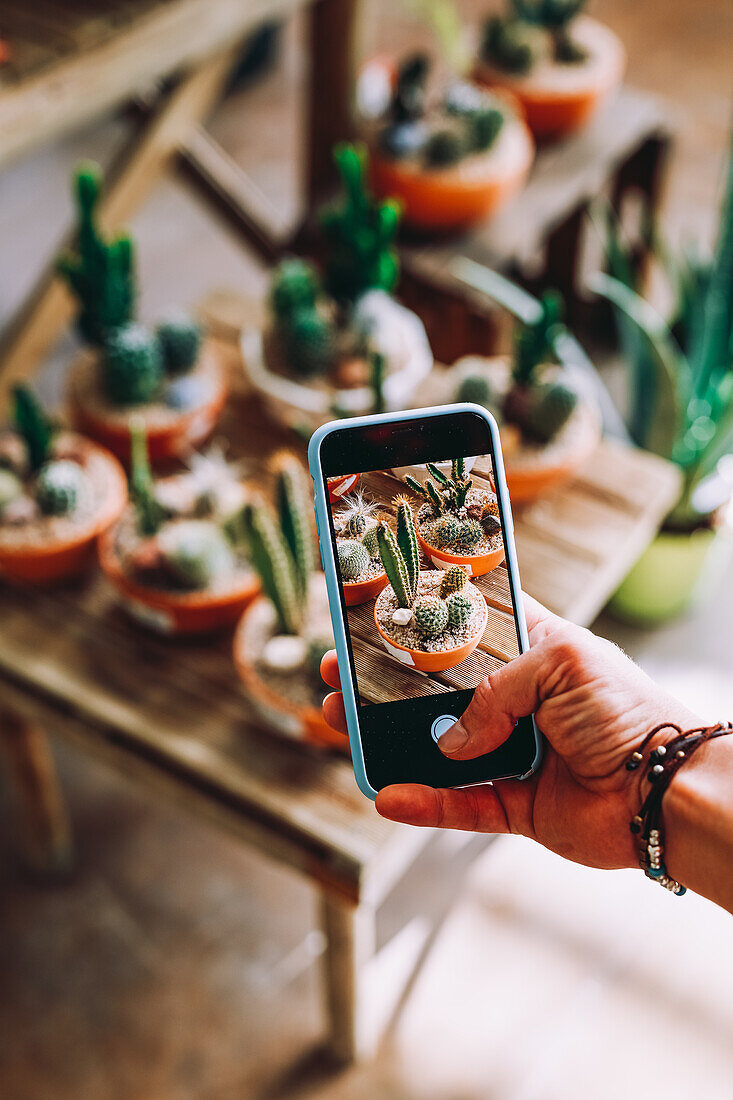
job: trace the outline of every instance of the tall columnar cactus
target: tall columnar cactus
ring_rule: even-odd
[[[270,509],[265,504],[248,504],[243,511],[243,524],[249,548],[251,562],[260,578],[265,595],[269,598],[277,614],[279,632],[284,634],[298,635],[303,624],[304,604],[300,594],[300,584],[292,554],[281,529]]]
[[[307,594],[308,582],[315,567],[312,522],[313,508],[308,484],[301,464],[294,455],[284,452],[275,457],[273,464],[276,472],[276,498],[282,536],[292,558],[297,593],[300,600],[304,602]]]
[[[30,390],[22,386],[15,386],[13,391],[14,401],[14,420],[17,431],[24,441],[27,449],[29,468],[32,473],[37,472],[44,464],[49,456],[54,432],[51,422],[46,416],[37,399]]]
[[[391,529],[383,522],[379,522],[377,526],[377,535],[381,560],[390,583],[393,589],[399,606],[403,608],[412,608],[416,595],[416,588],[412,585],[409,571],[402,552],[395,536]]]
[[[76,298],[79,306],[78,325],[83,337],[93,345],[101,345],[112,330],[130,321],[134,316],[136,296],[132,242],[126,234],[106,240],[99,231],[97,223],[97,210],[101,187],[101,172],[96,164],[84,164],[79,167],[75,175],[74,190],[78,221],[78,237],[74,251],[61,256],[56,264],[59,274],[65,279]]]
[[[321,223],[327,247],[326,264],[326,284],[329,291],[339,302],[352,302],[364,292],[371,289],[381,289],[391,293],[397,283],[399,267],[394,241],[400,218],[399,205],[393,201],[380,202],[373,199],[366,184],[367,154],[363,145],[342,144],[335,147],[334,158],[344,184],[344,198],[341,204],[327,208],[321,215]]]
[[[130,491],[136,514],[138,533],[144,536],[155,536],[168,516],[166,509],[161,505],[156,496],[154,481],[150,466],[145,428],[140,420],[135,420],[130,426],[131,450]]]
[[[419,549],[416,536],[414,522],[409,502],[405,497],[396,498],[397,514],[396,533],[397,543],[404,559],[411,591],[415,594],[418,588],[420,565]]]
[[[427,469],[430,476],[423,485],[408,474],[405,479],[406,483],[431,506],[435,515],[440,515],[446,511],[457,512],[464,508],[468,494],[474,482],[466,476],[464,458],[452,459],[450,476],[446,474],[434,463],[427,463]]]
[[[518,323],[515,332],[514,352],[512,366],[512,380],[515,386],[531,386],[535,381],[537,368],[543,364],[557,361],[554,342],[564,329],[562,322],[563,302],[561,295],[556,291],[551,290],[544,293],[540,301],[541,314],[537,321],[532,323]]]

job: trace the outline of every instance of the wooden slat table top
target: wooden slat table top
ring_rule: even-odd
[[[88,749],[106,746],[127,754],[132,762],[145,760],[179,783],[184,801],[188,789],[197,802],[203,797],[251,825],[259,847],[318,879],[332,880],[354,897],[384,881],[388,866],[396,876],[423,841],[419,833],[381,820],[357,790],[349,762],[291,743],[256,727],[230,658],[231,637],[207,642],[174,642],[147,634],[116,609],[114,596],[100,575],[59,591],[24,590],[0,583],[0,678],[14,695],[59,716],[59,728],[70,723],[83,730]],[[558,612],[588,623],[654,533],[679,488],[677,471],[665,462],[604,441],[578,478],[517,515],[515,527],[524,587]],[[286,437],[254,397],[236,394],[224,428],[236,454],[250,455],[254,468]],[[498,609],[506,602],[506,587],[498,570],[486,580],[486,594]]]
[[[666,132],[668,124],[665,114],[653,96],[623,86],[618,92],[579,133],[539,148],[526,187],[491,219],[461,234],[436,242],[404,244],[401,251],[405,268],[449,291],[456,288],[445,260],[463,256],[492,268],[527,273],[542,259],[547,238],[572,212],[602,191],[617,169],[647,138]],[[471,296],[462,283],[459,292]]]
[[[230,46],[264,21],[286,16],[309,0],[55,0],[35,0],[30,4],[17,0],[3,0],[0,33],[9,43],[12,59],[0,69],[0,166],[36,146],[90,120],[119,105],[162,78]]]

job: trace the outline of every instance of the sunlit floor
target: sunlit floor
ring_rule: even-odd
[[[2,811],[0,863],[0,1095],[11,1100],[213,1100],[288,1097],[371,1100],[615,1100],[627,1097],[720,1100],[730,1096],[733,1077],[733,925],[728,915],[695,897],[672,898],[633,872],[606,874],[573,867],[517,838],[500,838],[475,865],[396,1023],[373,1064],[330,1075],[312,1053],[323,1031],[317,980],[318,936],[313,933],[313,898],[305,884],[58,745],[57,754],[74,821],[81,863],[75,881],[55,891],[28,884],[15,865]],[[181,183],[161,185],[133,226],[139,235],[144,312],[153,314],[172,302],[193,300],[213,284],[262,289],[265,276],[189,198]],[[729,565],[702,607],[664,630],[640,632],[599,623],[656,677],[706,718],[733,717],[733,571]],[[63,221],[68,169],[82,153],[105,157],[122,131],[117,123],[79,135],[0,176],[3,255],[0,259],[0,312],[7,317]],[[703,3],[694,18],[697,49],[685,53],[684,93],[675,104],[683,138],[675,172],[674,214],[706,227],[729,113],[727,83],[713,63],[719,53],[713,4]],[[298,145],[296,122],[277,128],[277,149],[262,146],[268,118],[298,75],[291,65],[287,79],[277,75],[244,99],[232,100],[217,117],[216,130],[243,159],[257,162],[258,177],[283,204],[293,203],[295,178],[281,172],[283,152]],[[603,0],[597,14],[615,11],[630,37],[632,73],[653,88],[675,85],[662,63],[670,54],[670,35],[683,35],[689,6],[670,2],[656,24],[653,57],[637,2]],[[409,915],[431,880],[429,863],[420,882],[408,883],[395,905]],[[441,843],[459,846],[466,838],[447,835]]]

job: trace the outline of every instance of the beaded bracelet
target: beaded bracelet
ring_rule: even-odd
[[[684,731],[674,723],[662,723],[649,732],[639,747],[631,755],[625,766],[629,772],[642,766],[644,750],[653,737],[665,729],[675,730],[676,734],[668,743],[659,745],[651,751],[647,764],[648,770],[646,776],[650,789],[639,812],[630,823],[630,831],[638,836],[639,864],[647,876],[677,896],[685,894],[687,889],[668,874],[663,858],[664,838],[662,811],[663,797],[677,771],[694,753],[701,745],[710,740],[733,733],[733,723],[723,723]]]

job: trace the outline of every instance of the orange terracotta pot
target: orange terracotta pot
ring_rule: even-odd
[[[370,155],[370,178],[374,193],[383,198],[397,198],[402,202],[404,223],[419,229],[445,231],[455,230],[489,217],[524,185],[534,154],[534,145],[529,131],[522,121],[515,120],[504,125],[517,127],[518,154],[504,165],[496,163],[490,152],[486,154],[486,171],[466,173],[460,164],[446,168],[428,169],[384,157],[374,148]]]
[[[43,544],[36,543],[16,544],[12,549],[0,548],[0,574],[10,579],[35,585],[47,585],[81,575],[95,565],[98,538],[115,523],[124,510],[127,500],[127,483],[124,471],[117,460],[110,454],[105,454],[110,485],[105,503],[97,519],[85,527],[77,537]],[[102,448],[94,448],[100,453]]]
[[[99,541],[99,556],[103,571],[119,594],[121,604],[133,618],[159,633],[173,636],[207,634],[232,626],[239,618],[246,607],[258,595],[260,588],[259,581],[253,573],[231,591],[214,596],[206,592],[193,592],[183,593],[152,589],[134,581],[124,571],[114,547],[114,530],[110,528]]]
[[[505,554],[503,545],[495,551],[481,555],[455,555],[433,546],[426,542],[416,527],[417,538],[423,552],[436,568],[446,570],[455,565],[459,565],[464,568],[469,576],[476,577],[484,575],[490,572],[503,562]]]
[[[388,582],[386,571],[380,574],[367,580],[350,582],[342,580],[345,602],[347,606],[355,606],[376,598]]]
[[[222,413],[230,392],[229,378],[224,364],[220,361],[217,382],[208,401],[188,411],[181,411],[171,422],[164,426],[147,425],[146,432],[149,456],[152,464],[157,465],[174,460],[204,442],[212,433]],[[73,383],[69,395],[69,411],[73,424],[78,430],[106,447],[127,465],[130,459],[130,440],[129,423],[104,416],[102,412],[81,402]],[[206,353],[219,358],[219,353],[209,347]]]
[[[264,724],[292,739],[304,741],[324,747],[335,748],[348,755],[349,751],[348,739],[331,728],[324,720],[320,707],[306,706],[292,701],[285,696],[276,692],[260,678],[246,643],[248,615],[256,613],[260,601],[255,601],[249,610],[245,612],[235,634],[233,646],[234,663],[248,695]],[[327,689],[324,684],[324,696]]]
[[[523,467],[514,467],[508,464],[505,471],[510,500],[515,504],[529,502],[570,477],[582,463],[589,451],[584,448],[583,452],[566,456],[563,461],[551,466]]]
[[[433,673],[444,671],[457,666],[475,650],[484,632],[488,619],[488,607],[484,604],[482,621],[473,638],[463,645],[450,651],[440,652],[427,652],[411,649],[397,643],[388,637],[381,628],[377,618],[375,604],[374,620],[376,628],[388,653],[398,662],[422,672]]]
[[[332,504],[336,504],[340,502],[344,496],[353,491],[359,481],[360,473],[341,475],[336,477],[328,478],[327,481],[329,500]]]

